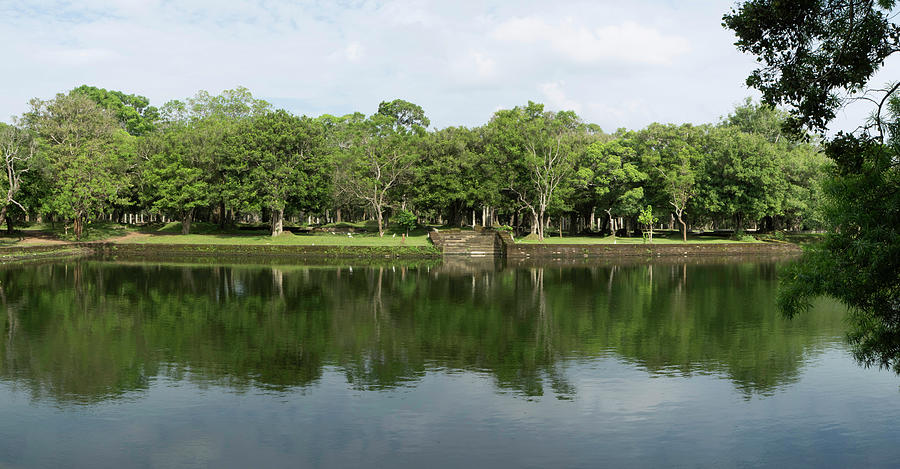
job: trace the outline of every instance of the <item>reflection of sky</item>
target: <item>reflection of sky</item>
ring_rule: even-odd
[[[158,379],[135,398],[84,406],[57,407],[29,400],[27,392],[12,390],[13,383],[0,384],[0,465],[32,467],[126,466],[295,467],[457,467],[467,464],[476,467],[681,466],[773,465],[778,466],[891,466],[896,462],[900,412],[897,377],[891,373],[859,368],[841,348],[831,348],[808,363],[797,382],[766,396],[747,398],[728,381],[712,375],[655,376],[614,358],[569,362],[563,371],[577,391],[565,401],[550,393],[537,399],[498,391],[491,376],[472,372],[429,371],[415,386],[379,391],[352,390],[341,371],[328,367],[319,383],[297,392],[267,393],[256,391],[241,393],[219,386]]]

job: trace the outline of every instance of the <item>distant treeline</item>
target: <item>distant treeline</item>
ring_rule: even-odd
[[[820,226],[818,199],[827,161],[812,138],[799,139],[783,132],[784,112],[748,101],[715,125],[653,124],[637,132],[621,129],[611,134],[583,121],[572,111],[550,112],[538,103],[497,111],[483,127],[432,129],[422,107],[403,100],[383,101],[373,115],[298,117],[254,97],[243,87],[213,95],[204,92],[154,108],[145,97],[83,86],[48,100],[32,99],[29,110],[10,125],[0,124],[0,142],[6,175],[0,178],[0,223],[10,227],[25,220],[44,219],[71,223],[77,237],[91,220],[181,221],[184,234],[195,219],[226,225],[247,221],[270,223],[272,234],[280,234],[285,223],[325,223],[376,220],[381,234],[390,215],[414,213],[420,222],[450,225],[506,225],[543,237],[548,227],[573,233],[637,230],[637,215],[649,205],[661,224],[673,228],[808,229]]]

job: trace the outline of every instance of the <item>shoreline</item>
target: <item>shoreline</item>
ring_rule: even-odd
[[[786,243],[695,243],[655,245],[651,244],[595,244],[505,244],[502,255],[496,256],[486,255],[480,256],[444,254],[436,246],[364,246],[276,245],[183,244],[137,244],[106,242],[73,243],[4,247],[0,248],[0,263],[6,263],[97,255],[113,259],[150,259],[158,257],[227,258],[233,259],[252,258],[270,259],[281,258],[298,261],[307,260],[340,259],[402,260],[407,259],[506,259],[516,261],[583,261],[588,259],[607,260],[626,259],[630,260],[717,257],[734,257],[768,255],[799,255],[803,250],[798,244]]]

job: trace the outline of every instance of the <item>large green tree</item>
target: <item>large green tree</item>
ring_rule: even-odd
[[[577,115],[572,111],[546,112],[542,104],[530,102],[525,106],[496,112],[488,125],[489,152],[507,164],[506,190],[530,213],[532,220],[532,231],[540,239],[544,239],[545,216],[560,188],[565,183],[571,183],[577,155],[578,133],[583,131],[583,125]]]
[[[73,92],[85,95],[101,107],[111,112],[129,134],[137,136],[145,135],[154,130],[156,123],[160,116],[157,108],[151,105],[146,97],[113,90],[108,90],[92,86],[83,85],[74,89]]]
[[[123,196],[130,183],[127,171],[134,153],[134,139],[119,127],[113,115],[82,94],[73,92],[68,94],[59,94],[54,98],[46,101],[35,99],[31,101],[31,109],[24,119],[38,135],[41,150],[47,160],[48,179],[53,185],[46,210],[74,220],[74,236],[81,238],[84,222],[92,217],[100,214],[112,204],[124,202]]]
[[[787,273],[780,295],[780,305],[791,315],[807,309],[813,297],[824,294],[837,298],[850,307],[854,326],[850,336],[857,358],[864,363],[892,367],[900,373],[900,210],[900,146],[897,135],[900,104],[895,93],[900,84],[893,84],[880,91],[866,89],[874,74],[892,54],[900,50],[900,27],[894,21],[894,0],[807,0],[796,2],[772,0],[745,1],[724,18],[724,24],[737,33],[739,49],[756,56],[761,65],[748,79],[748,84],[761,90],[768,104],[788,104],[795,123],[817,130],[824,130],[847,97],[869,99],[874,107],[872,118],[864,129],[853,134],[841,134],[825,144],[825,152],[835,165],[825,185],[825,221],[830,229],[824,242],[807,253],[802,262]]]
[[[622,216],[634,216],[639,210],[644,197],[644,189],[642,184],[649,176],[640,169],[637,153],[629,144],[630,136],[626,135],[610,141],[593,143],[587,147],[580,162],[576,175],[578,182],[587,189],[592,206],[599,208],[607,214],[610,231],[614,236],[618,228],[616,220]]]
[[[335,182],[346,192],[370,207],[377,222],[379,237],[384,235],[384,216],[386,208],[395,200],[395,193],[404,180],[410,177],[412,168],[421,150],[426,126],[430,124],[419,106],[400,100],[382,102],[377,113],[364,120],[354,118],[349,120],[343,128],[344,151],[338,152],[336,164],[339,169]]]
[[[679,126],[658,124],[654,123],[637,134],[636,147],[643,160],[645,171],[650,176],[656,195],[651,201],[662,207],[670,207],[676,219],[681,226],[683,241],[686,241],[687,226],[685,220],[686,209],[698,191],[697,174],[702,156],[702,140],[706,129],[688,124]]]
[[[322,126],[311,118],[293,116],[283,109],[254,117],[242,127],[236,137],[236,154],[247,163],[243,178],[244,193],[261,207],[271,211],[271,235],[276,236],[282,234],[285,209],[292,200],[300,207],[307,209],[319,207],[328,191],[328,167],[323,150],[324,139]]]
[[[178,123],[188,126],[190,131],[181,135],[186,139],[187,150],[195,155],[192,160],[203,172],[203,176],[210,192],[209,203],[217,207],[219,225],[223,227],[227,219],[226,213],[229,209],[232,214],[243,209],[249,209],[251,204],[246,196],[242,182],[236,175],[250,163],[241,160],[242,154],[236,152],[230,142],[236,141],[232,138],[237,132],[244,121],[268,112],[270,104],[263,100],[255,98],[247,88],[240,87],[230,90],[225,90],[217,95],[202,90],[186,100],[175,100],[165,103],[160,112],[163,125]]]
[[[163,129],[150,136],[144,143],[148,157],[143,163],[142,179],[144,199],[152,213],[175,213],[182,221],[182,234],[189,234],[196,209],[207,206],[212,196],[207,170],[211,162],[208,153],[203,151],[203,146],[194,140],[200,136],[196,128],[188,123],[177,122],[168,125]]]

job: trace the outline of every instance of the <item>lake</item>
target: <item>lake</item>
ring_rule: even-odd
[[[843,307],[821,299],[810,313],[790,321],[781,317],[774,306],[779,259],[604,264],[437,261],[359,265],[287,265],[138,262],[83,259],[0,268],[0,467],[489,467],[782,466],[855,467],[895,466],[900,455],[900,379],[892,372],[860,367],[847,350]]]

